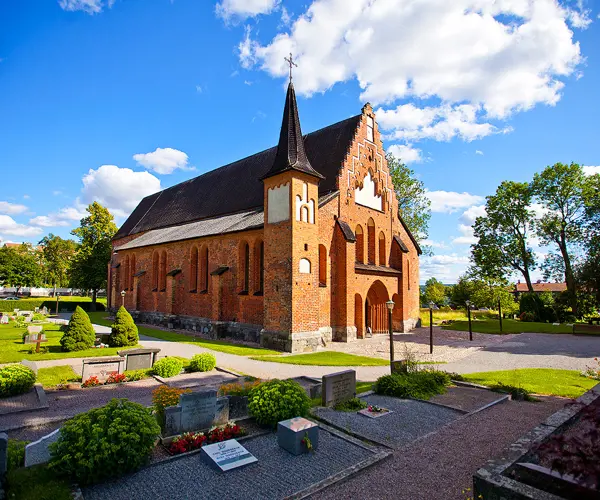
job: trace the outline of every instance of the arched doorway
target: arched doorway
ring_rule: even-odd
[[[369,289],[365,303],[365,326],[373,333],[386,333],[388,330],[388,315],[387,308],[385,303],[389,300],[389,295],[385,286],[381,281],[377,280],[373,284]]]

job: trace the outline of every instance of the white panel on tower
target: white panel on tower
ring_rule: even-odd
[[[372,179],[370,172],[364,177],[362,189],[358,187],[355,192],[355,199],[356,203],[361,205],[381,211],[383,210],[382,197],[377,195],[375,191],[375,183]]]
[[[289,220],[290,214],[289,198],[290,196],[290,184],[288,183],[283,185],[268,189],[268,210],[267,219],[268,223],[275,223],[287,220]]]

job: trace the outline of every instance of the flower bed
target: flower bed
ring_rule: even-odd
[[[163,443],[170,454],[176,455],[196,450],[207,444],[211,444],[237,438],[245,435],[246,431],[236,423],[230,422],[222,426],[211,428],[207,433],[201,432],[196,433],[188,432],[176,437],[168,444]]]

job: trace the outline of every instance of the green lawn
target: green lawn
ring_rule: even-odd
[[[42,368],[38,369],[37,379],[36,381],[42,384],[44,388],[53,388],[60,384],[81,382],[81,376],[75,373],[70,365],[62,365],[46,368]]]
[[[57,477],[55,472],[49,470],[46,465],[39,465],[26,468],[23,467],[9,471],[6,478],[6,498],[12,499],[35,500],[72,500],[71,486],[68,480]]]
[[[26,332],[26,327],[22,328],[15,328],[12,322],[8,325],[0,325],[0,363],[21,362],[24,358],[33,361],[81,357],[93,357],[115,355],[120,348],[107,348],[97,349],[93,348],[81,351],[67,352],[62,351],[59,341],[63,333],[60,329],[59,325],[49,324],[44,324],[43,326],[48,342],[43,343],[41,347],[47,347],[50,352],[42,354],[28,353],[32,344],[23,344],[22,339],[23,333]]]
[[[572,333],[572,327],[564,324],[557,326],[550,323],[530,322],[522,322],[518,320],[503,319],[503,331],[500,333],[499,320],[480,320],[472,321],[472,331],[477,333],[496,334],[525,333],[541,333],[564,334]],[[468,321],[458,321],[449,325],[442,326],[444,330],[464,331],[468,331]]]
[[[242,356],[255,356],[264,355],[273,356],[282,354],[279,351],[247,346],[225,341],[214,340],[194,338],[186,335],[138,325],[139,334],[173,342],[185,343],[209,349],[220,352]],[[106,319],[108,313],[104,312],[93,312],[88,314],[93,323],[106,326],[111,326],[112,320]]]
[[[454,321],[465,321],[468,319],[466,309],[458,309],[449,311],[439,310],[433,310],[433,321],[434,325],[438,325],[443,321],[453,320]],[[472,318],[481,319],[492,319],[497,315],[497,311],[493,311],[472,311],[471,314]],[[428,308],[420,308],[420,318],[423,326],[429,326],[430,313]]]
[[[540,368],[525,369],[474,373],[462,375],[467,381],[487,386],[491,386],[500,383],[523,388],[532,393],[543,395],[549,395],[577,398],[600,382],[581,376],[580,372],[573,370],[564,370]]]
[[[384,359],[361,356],[337,352],[327,351],[329,352],[320,352],[287,356],[274,357],[268,356],[254,356],[250,358],[261,361],[300,365],[335,366],[382,366],[389,365],[389,361]]]
[[[373,384],[374,386],[375,382],[357,382],[356,385],[356,390],[357,394],[358,394],[370,391],[373,389]]]

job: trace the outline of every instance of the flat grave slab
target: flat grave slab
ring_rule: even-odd
[[[388,447],[397,449],[428,433],[432,432],[465,414],[461,411],[420,401],[376,395],[370,395],[361,398],[370,404],[389,409],[390,413],[379,418],[367,418],[357,412],[345,412],[337,411],[331,408],[317,408],[313,410],[314,414],[329,424],[356,436]]]
[[[226,441],[205,446],[201,448],[201,454],[206,462],[217,467],[220,471],[229,471],[245,465],[257,462],[257,458],[248,452],[249,451],[235,439],[231,439]]]
[[[360,444],[355,440],[339,437],[337,432],[320,428],[318,452],[296,456],[279,447],[276,434],[272,433],[240,441],[250,454],[257,458],[257,462],[225,472],[218,471],[204,461],[199,453],[178,457],[158,463],[133,474],[109,483],[83,488],[83,495],[86,500],[144,500],[150,498],[168,498],[174,500],[194,498],[222,498],[230,500],[273,500],[286,498],[301,492],[306,495],[330,482],[341,479],[383,458],[389,454],[379,449]]]
[[[48,401],[44,390],[41,384],[35,384],[31,390],[23,394],[0,399],[0,415],[4,415],[28,411],[39,410],[44,410],[48,408]]]
[[[430,400],[431,402],[443,405],[468,413],[479,410],[490,404],[500,400],[506,395],[489,390],[472,387],[457,386],[448,388],[448,390],[445,394],[433,396]]]

